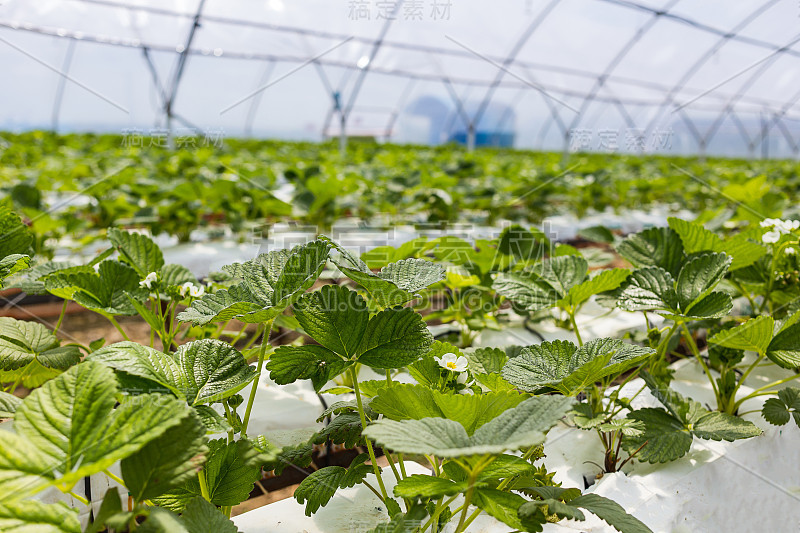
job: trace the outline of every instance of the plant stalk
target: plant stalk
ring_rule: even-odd
[[[260,348],[255,378],[252,382],[251,390],[242,424],[242,428],[240,433],[242,437],[246,437],[252,408],[255,399],[266,354],[267,347],[269,344],[269,340],[274,319],[267,321],[264,325],[262,343]]]
[[[389,499],[382,477],[382,471],[377,461],[371,441],[369,439],[365,438],[367,449],[380,489],[384,503]],[[353,366],[351,366],[349,370],[351,377],[354,390],[356,397],[359,414],[363,431],[367,426],[366,417],[364,411],[357,375]]]
[[[203,470],[199,470],[197,474],[200,486],[201,492],[202,497],[206,500],[210,502],[210,495],[205,474]]]

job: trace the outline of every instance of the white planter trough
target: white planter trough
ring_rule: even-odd
[[[632,463],[626,466],[624,473],[606,474],[586,490],[613,499],[657,533],[701,533],[721,531],[749,532],[753,531],[786,532],[800,530],[800,478],[797,466],[800,462],[800,430],[792,424],[778,428],[771,426],[757,412],[744,416],[765,431],[761,436],[729,443],[694,439],[690,452],[681,459],[665,464]],[[365,486],[338,491],[329,504],[312,517],[304,516],[304,507],[291,498],[236,516],[233,520],[244,533],[349,533],[367,531],[390,518],[377,499]],[[593,479],[600,469],[587,461],[602,463],[603,451],[596,433],[560,425],[550,432],[545,447],[545,463],[564,487],[585,487],[585,479]],[[672,388],[704,404],[713,405],[713,397],[708,380],[694,360],[683,360],[672,366],[676,371]],[[574,532],[601,533],[615,531],[609,525],[587,512],[584,522],[566,520],[544,526],[544,533]],[[508,526],[486,515],[481,515],[468,529],[475,533],[508,533]],[[661,405],[645,390],[633,401],[636,408]],[[744,403],[742,409],[746,411],[761,408],[763,396]],[[430,473],[427,469],[415,463],[406,463],[408,473]],[[644,385],[638,378],[625,386],[631,395]],[[396,483],[390,469],[383,476],[389,492]],[[760,376],[750,376],[751,385],[767,378]],[[753,390],[742,386],[740,394],[744,395]],[[768,368],[771,374],[783,372]]]

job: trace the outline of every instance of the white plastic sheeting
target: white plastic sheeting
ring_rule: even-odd
[[[800,5],[783,0],[703,0],[567,0],[483,2],[472,0],[7,0],[0,4],[0,55],[7,80],[0,88],[0,128],[59,127],[63,129],[121,130],[166,127],[168,114],[174,130],[224,131],[226,135],[250,134],[312,139],[339,132],[337,105],[346,112],[347,133],[375,135],[401,141],[441,142],[474,124],[478,133],[512,133],[517,146],[619,150],[702,151],[755,154],[766,138],[772,154],[796,152],[798,90],[795,81],[800,73]]]

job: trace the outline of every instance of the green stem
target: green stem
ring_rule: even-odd
[[[765,354],[759,353],[757,358],[755,360],[747,369],[742,375],[737,382],[734,388],[729,397],[735,400],[737,392],[746,379],[750,374],[764,358]],[[729,414],[734,414],[736,410],[738,404],[734,403],[728,413]]]
[[[103,473],[114,481],[122,486],[127,488],[125,483],[122,479],[111,472],[107,469],[103,469]]]
[[[228,444],[232,443],[234,439],[234,429],[233,431],[234,424],[233,417],[229,406],[226,400],[222,401],[226,413],[226,417],[232,428],[228,431]]]
[[[205,474],[203,470],[197,472],[197,474],[200,486],[201,492],[202,497],[206,500],[210,502],[210,495]]]
[[[767,289],[765,295],[764,301],[762,304],[761,309],[762,313],[767,304],[771,315],[773,311],[772,306],[771,294],[775,276],[775,270],[777,266],[777,261],[783,251],[788,245],[797,243],[787,242],[780,245],[775,251],[772,258]]]
[[[404,463],[404,457],[402,453],[398,454],[398,462],[401,473],[404,479],[409,476],[407,475]]]
[[[691,351],[701,365],[711,384],[715,397],[719,404],[720,396],[713,377],[707,365],[700,355],[699,350],[688,328],[685,323],[681,323],[681,325],[683,332]]]
[[[68,494],[85,505],[89,506],[89,502],[90,503],[88,499],[75,493],[71,491],[68,491]]]
[[[468,512],[474,493],[477,480],[481,472],[493,461],[494,457],[488,456],[490,457],[485,456],[480,459],[475,467],[470,472],[468,480],[468,488],[462,508],[460,519],[456,528],[455,533],[460,533],[465,531]]]
[[[741,282],[736,281],[731,279],[733,286],[738,289],[743,296],[747,299],[750,305],[752,312],[756,311],[757,306],[753,298],[749,292],[745,290]]]
[[[793,380],[797,379],[800,375],[794,375],[771,383],[762,387],[755,389],[749,394],[738,401],[734,405],[734,409],[738,409],[738,408],[743,402],[747,400],[755,397],[772,393],[774,391],[766,392],[767,390]]]
[[[383,496],[383,501],[386,502],[389,498],[382,477],[382,471],[377,461],[371,441],[369,439],[365,439],[368,452],[380,489],[380,491]],[[353,366],[349,369],[355,394],[362,427],[362,431],[366,429],[367,423],[364,411],[357,375]]]
[[[577,338],[579,346],[583,346],[583,342],[576,322],[574,312],[569,312],[569,318],[573,328],[573,330]]]
[[[228,518],[232,517],[231,516],[233,506],[225,506],[220,509],[220,511]]]
[[[451,497],[446,501],[442,503],[437,505],[435,510],[433,514],[426,523],[421,526],[420,531],[425,531],[429,527],[433,525],[438,522],[438,518],[442,511],[448,507],[459,496],[457,495]]]
[[[57,322],[53,331],[53,335],[56,335],[60,328],[62,324],[67,308],[69,301],[65,300],[62,306],[62,308]]]
[[[242,428],[240,433],[242,437],[246,437],[252,408],[258,387],[268,345],[274,318],[266,322],[263,328],[263,336],[257,364],[256,375],[252,383],[251,390],[242,424]]]
[[[532,446],[522,455],[521,460],[528,461],[539,446]],[[505,479],[497,486],[497,490],[505,490],[514,478],[510,477]]]
[[[112,315],[107,315],[107,318],[114,326],[120,333],[126,341],[130,341],[129,337],[128,336],[125,332],[120,325]]]
[[[464,526],[465,530],[469,527],[474,520],[480,515],[481,511],[481,509],[476,509],[469,517],[465,523]]]
[[[249,339],[247,343],[243,346],[241,351],[244,351],[250,348],[258,338],[261,332],[257,329],[255,334]]]
[[[669,345],[669,341],[672,337],[679,324],[676,321],[669,330],[666,335],[659,343],[656,348],[657,353],[656,355],[659,359],[663,359],[666,355],[666,349]]]
[[[370,484],[366,481],[362,480],[361,484],[363,484],[375,494],[379,499],[383,500],[383,496]]]

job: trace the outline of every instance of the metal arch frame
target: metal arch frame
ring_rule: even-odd
[[[793,137],[784,123],[782,117],[777,117],[777,124],[782,134],[787,141],[792,152],[796,158],[800,153],[800,144]]]
[[[562,133],[563,136],[567,130],[566,124],[562,120],[557,108],[550,98],[549,98],[539,91],[539,93],[542,98],[550,113],[550,118],[543,124],[537,137],[540,141],[544,139],[544,136],[549,129],[551,124],[555,121]],[[536,79],[526,67],[524,71],[529,79]]]
[[[162,111],[165,109],[167,98],[166,92],[164,87],[160,80],[158,73],[147,46],[143,46],[142,49],[143,57],[151,75],[152,81],[159,97],[159,106]]]
[[[657,108],[655,116],[647,125],[646,130],[649,131],[661,117],[665,108],[675,102],[675,96],[684,89],[689,80],[726,44],[731,40],[731,35],[723,35],[688,69],[670,90],[667,94],[662,104]],[[757,9],[751,12],[732,29],[730,33],[737,34],[748,26],[765,12],[781,0],[768,0]]]
[[[100,40],[92,36],[83,35],[79,38],[71,31],[59,36],[54,30],[40,27],[33,27],[17,28],[5,21],[0,21],[0,26],[21,31],[27,31],[38,34],[53,37],[81,40],[95,44],[136,48],[146,47],[151,50],[160,52],[175,53],[174,48],[148,44],[143,45],[139,44],[135,45],[122,42],[109,42]],[[300,63],[308,60],[304,57],[268,54],[253,54],[227,53],[226,57],[235,59],[284,61],[294,63]],[[397,69],[377,69],[373,67],[372,71],[381,74],[407,79],[411,78],[421,80],[438,82],[443,80],[438,76]],[[609,76],[608,81],[613,80],[618,83],[624,83],[636,86],[648,87],[660,90],[666,87],[640,80],[626,79],[622,82],[619,77]],[[463,78],[452,78],[453,82],[461,85],[478,86],[485,86],[491,83],[486,80]],[[550,92],[566,96],[585,97],[585,94],[560,88],[542,86]],[[778,105],[778,102],[746,96],[748,103],[765,107]],[[344,62],[322,59],[320,63],[325,65],[354,70],[352,65]],[[661,101],[626,98],[627,103],[656,106]],[[526,85],[521,82],[509,82],[503,82],[503,87],[518,88]],[[189,49],[189,55],[205,55],[198,50]],[[612,101],[600,95],[594,101],[608,102]],[[549,71],[554,69],[547,67],[542,69]],[[520,66],[524,63],[515,63]]]
[[[704,142],[707,146],[716,134],[720,126],[725,119],[731,112],[735,104],[740,100],[742,95],[756,82],[763,73],[771,67],[781,56],[780,52],[776,52],[771,56],[765,59],[761,65],[748,77],[739,89],[726,103],[723,109],[714,121],[709,129],[704,136]],[[782,49],[790,47],[800,42],[800,35],[796,35],[790,43],[780,48]],[[749,143],[750,139],[748,134],[745,140]]]
[[[410,79],[406,85],[398,101],[390,115],[384,131],[385,131],[384,135],[386,142],[391,139],[394,126],[398,119],[401,112],[401,109],[407,101],[416,85],[417,81],[418,80]]]
[[[774,52],[780,51],[781,47],[777,46],[773,43],[741,35],[739,33],[727,32],[718,28],[702,23],[687,17],[641,5],[629,0],[598,0],[608,3],[614,4],[623,7],[644,11],[664,17],[690,26],[697,30],[724,37],[726,36],[733,40],[741,42],[753,46],[764,48]],[[793,50],[788,53],[796,57],[800,57],[800,51]]]
[[[778,124],[778,123],[799,100],[800,102],[800,91],[798,91],[785,103],[781,109],[776,112],[772,119],[772,122],[767,124],[765,133],[762,129],[762,135],[768,134],[769,130],[773,127]],[[756,142],[762,140],[760,136]]]
[[[516,107],[522,100],[527,92],[525,88],[521,88],[513,98],[511,103],[500,117],[496,123],[495,128],[499,132],[505,123],[511,116],[513,111]]]
[[[166,116],[166,126],[169,146],[172,147],[173,143],[172,126],[172,119],[176,116],[173,111],[173,107],[177,93],[185,68],[190,48],[197,30],[200,26],[201,14],[206,0],[199,0],[195,16],[184,46],[178,58],[170,88],[168,97],[164,105],[164,109]]]
[[[187,59],[188,54],[193,53],[190,46],[186,46],[182,52],[179,61],[180,68],[176,72],[176,76],[173,85],[173,90],[170,96],[170,112],[172,111],[171,106],[174,102],[174,100],[182,74],[183,69]],[[722,34],[720,41],[723,45],[731,39],[743,40],[751,45],[764,46],[758,42],[749,42],[754,40],[747,38],[741,38],[741,36],[725,34]],[[204,0],[200,0],[198,10],[195,16],[195,23],[192,27],[190,34],[189,44],[191,44],[191,39],[199,24],[202,7]],[[656,12],[644,6],[635,5],[631,2],[628,2],[616,0],[604,0],[620,5],[627,5],[652,12]],[[732,100],[737,101],[747,97],[745,91],[742,91],[729,99],[729,103]],[[773,115],[772,123],[775,124],[779,123],[784,130],[786,127],[780,120],[780,116]],[[780,53],[785,52],[791,55],[800,55],[800,52],[792,50],[785,50],[783,51],[779,48],[775,49]],[[360,83],[357,90],[353,92],[355,93],[351,98],[352,104],[348,107],[352,108],[352,106],[355,102],[355,98],[360,90]],[[770,128],[768,126],[766,129],[762,128],[762,138],[768,133]],[[117,4],[118,7],[125,7],[134,8],[137,6],[130,6]],[[668,13],[656,13],[658,15],[666,15],[675,18],[675,17]],[[186,121],[172,113],[173,116],[184,123]],[[593,101],[606,101],[605,99],[599,98],[593,98]],[[723,120],[726,115],[724,114],[731,112],[727,108],[723,113]],[[781,116],[792,106],[784,106],[784,112]],[[695,27],[702,30],[709,31],[707,28],[700,27],[698,28],[695,24]],[[142,46],[143,50],[146,53],[147,46]],[[610,79],[610,76],[606,76],[604,81]],[[366,73],[362,73],[361,79],[366,75]],[[376,43],[379,48],[381,43]],[[370,68],[373,60],[370,60]],[[617,98],[617,103],[621,104]],[[764,10],[769,8],[760,7],[764,9]],[[712,33],[717,33],[716,31],[712,31]],[[769,6],[774,5],[772,2]],[[372,57],[374,58],[374,53]],[[622,107],[624,110],[624,105]]]
[[[625,57],[632,49],[635,44],[640,41],[661,18],[661,16],[677,4],[681,0],[668,0],[663,10],[653,13],[651,17],[641,25],[633,35],[621,48],[606,66],[601,74],[597,77],[593,86],[579,108],[579,112],[570,124],[570,130],[576,127],[580,122],[587,109],[595,99],[605,84],[608,77],[620,64]],[[564,151],[567,149],[568,138],[565,137]]]
[[[602,0],[623,7],[655,13],[662,13],[664,17],[691,26],[697,30],[720,36],[726,36],[732,40],[774,51],[778,49],[773,43],[739,35],[733,31],[729,32],[701,23],[687,17],[670,13],[663,13],[655,9],[624,0]],[[315,30],[310,30],[255,21],[235,19],[213,15],[204,15],[203,20],[223,24],[244,26],[279,32],[285,32],[341,40],[350,37],[354,41],[369,44],[374,43],[368,38]],[[474,55],[467,51],[386,40],[382,46],[436,54],[469,57]],[[193,14],[173,11],[150,6],[122,4],[108,0],[74,0],[79,2],[103,5],[182,18],[191,18]],[[536,64],[517,61],[517,65],[534,67],[540,70],[549,70],[593,79],[597,77],[597,73],[561,66]],[[653,82],[622,77],[609,76],[608,80],[661,90],[663,86]],[[486,55],[494,60],[502,61],[503,57]],[[791,51],[791,55],[800,56],[800,51]],[[247,54],[238,57],[248,58]],[[256,58],[252,53],[249,58]]]
[[[517,56],[524,46],[543,23],[558,4],[560,0],[551,0],[538,14],[527,27],[511,49],[501,64],[506,68],[513,64]],[[500,84],[506,73],[505,69],[499,69],[492,83],[487,89],[486,93],[475,113],[468,125],[468,133],[473,137],[471,141],[468,138],[468,147],[471,145],[474,150],[475,140],[475,129],[486,111],[497,88]]]
[[[71,65],[75,49],[77,45],[77,41],[72,40],[68,45],[62,65],[61,71],[64,75],[60,76],[53,103],[52,118],[51,127],[54,132],[58,132],[58,124],[61,106],[66,86],[67,78]]]
[[[245,117],[244,128],[245,137],[251,137],[254,120],[263,97],[264,91],[258,91],[251,99],[248,111]],[[276,61],[268,60],[266,64],[256,87],[256,88],[264,86],[267,84],[273,73],[276,65]]]
[[[468,151],[474,150],[475,137],[474,124],[471,119],[464,106],[464,102],[465,98],[460,97],[449,77],[445,76],[442,81],[446,88],[451,98],[456,105],[455,113],[451,113],[447,121],[448,129],[452,128],[453,122],[456,116],[460,117],[467,129],[467,147]]]
[[[346,131],[347,121],[366,78],[390,28],[405,0],[400,0],[395,3],[391,16],[387,18],[377,38],[374,42],[367,63],[361,70],[352,89],[346,106],[341,109],[340,116],[340,140],[339,145],[342,158],[346,155],[347,142]]]

